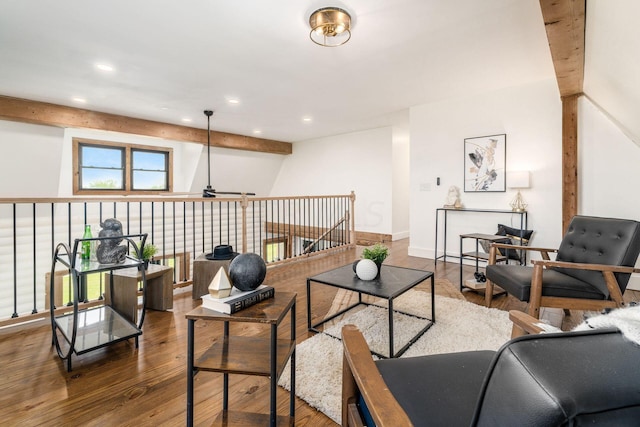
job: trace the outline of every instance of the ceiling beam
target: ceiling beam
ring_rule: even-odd
[[[585,40],[585,16],[586,0],[540,0],[541,8],[548,40],[561,97],[570,96],[582,93],[584,76]]]
[[[541,8],[559,90],[562,101],[562,226],[563,234],[567,231],[570,221],[578,212],[579,195],[578,190],[578,99],[583,93],[585,46],[585,18],[586,0],[540,0]]]
[[[129,117],[40,102],[3,96],[0,96],[0,119],[66,128],[88,128],[155,137],[172,140],[207,144],[207,129],[200,129]],[[251,137],[215,131],[211,131],[211,146],[216,147],[277,154],[292,154],[292,143]]]

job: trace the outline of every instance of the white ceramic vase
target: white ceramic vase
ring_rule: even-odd
[[[361,280],[365,280],[367,281],[375,279],[378,273],[378,267],[375,262],[369,259],[361,259],[356,266],[356,274]]]

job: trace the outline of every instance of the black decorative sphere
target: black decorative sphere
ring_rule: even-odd
[[[266,264],[262,258],[258,255],[253,253],[245,253],[237,256],[232,260],[229,266],[229,277],[233,286],[242,291],[248,291],[256,289],[263,282],[266,275]]]

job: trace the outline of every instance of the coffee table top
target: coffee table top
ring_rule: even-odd
[[[374,280],[368,281],[361,280],[354,274],[352,263],[308,278],[308,282],[312,281],[349,290],[354,291],[373,296],[387,299],[394,298],[412,288],[421,282],[433,276],[433,272],[408,268],[392,266],[383,264],[381,268],[380,276]]]

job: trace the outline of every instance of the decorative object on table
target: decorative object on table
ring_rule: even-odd
[[[87,261],[85,260],[90,260],[91,256],[91,240],[81,241],[81,259]],[[91,226],[86,223],[84,230],[83,239],[90,239],[93,237],[91,231]]]
[[[202,306],[208,309],[228,314],[232,314],[257,303],[273,297],[275,293],[274,287],[262,285],[255,289],[247,291],[241,291],[235,287],[231,290],[230,296],[223,298],[216,298],[209,294],[202,295]]]
[[[363,249],[362,256],[363,259],[369,259],[373,261],[377,266],[379,270],[382,264],[388,255],[389,251],[387,247],[380,243],[374,245]]]
[[[359,279],[367,281],[374,280],[378,276],[379,272],[379,268],[373,260],[369,259],[362,259],[357,263],[356,268],[356,274]]]
[[[459,209],[463,207],[460,198],[460,189],[456,186],[451,186],[448,191],[447,198],[444,208],[452,208]]]
[[[499,241],[495,241],[495,243],[502,243],[520,246],[528,246],[531,238],[535,230],[522,230],[501,224],[498,224],[498,230],[495,235],[501,236],[505,236],[505,239]],[[498,248],[498,253],[516,261],[521,261],[520,251],[516,250],[509,250],[501,248]],[[489,253],[491,244],[492,242],[485,240],[480,240],[480,244],[485,252]]]
[[[507,175],[507,183],[509,188],[518,189],[517,194],[514,199],[510,202],[510,206],[514,212],[522,212],[526,211],[527,205],[524,201],[519,189],[525,189],[530,188],[530,175],[529,171],[518,171],[516,172],[509,172]]]
[[[214,251],[205,255],[205,258],[209,260],[231,260],[239,254],[233,251],[233,247],[230,245],[219,245],[214,247]]]
[[[502,192],[506,191],[506,175],[505,171],[506,163],[506,134],[500,134],[480,137],[468,138],[464,139],[464,192]]]
[[[128,247],[120,245],[123,239],[117,237],[123,235],[121,222],[114,218],[110,218],[99,224],[102,228],[99,233],[99,238],[107,237],[108,239],[101,240],[97,250],[97,260],[102,264],[114,264],[123,263],[125,260]]]
[[[256,289],[263,282],[266,275],[266,264],[262,258],[258,255],[253,253],[245,253],[234,257],[229,266],[229,277],[234,287],[242,291],[248,291]]]
[[[154,244],[146,243],[141,248],[142,254],[141,252],[142,259],[144,262],[145,269],[147,269],[150,261],[157,252],[157,248]]]
[[[211,297],[219,299],[229,297],[232,289],[232,285],[228,275],[224,268],[220,268],[209,285],[208,288],[209,294]]]

